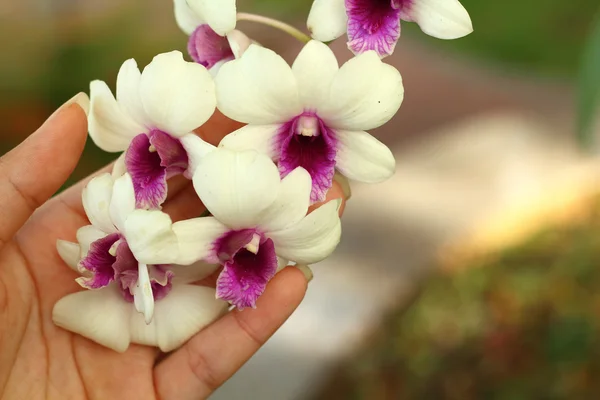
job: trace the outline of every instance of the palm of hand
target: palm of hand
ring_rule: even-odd
[[[103,398],[102,394],[117,393],[123,398],[154,398],[153,368],[158,352],[151,348],[133,344],[125,354],[119,354],[55,326],[51,320],[52,306],[62,297],[77,290],[78,286],[74,280],[77,275],[65,265],[56,252],[56,239],[72,237],[78,228],[88,223],[86,218],[76,208],[69,206],[62,196],[52,200],[38,210],[13,239],[0,249],[0,285],[4,286],[0,319],[0,324],[11,329],[0,331],[0,346],[3,350],[0,360],[0,376],[5,378],[4,382],[0,381],[0,388],[18,398]],[[7,367],[11,369],[11,373],[1,370]]]

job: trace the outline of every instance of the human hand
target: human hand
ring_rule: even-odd
[[[71,173],[79,161],[87,135],[87,118],[79,103],[85,107],[86,95],[80,94],[50,117],[43,126],[19,146],[0,159],[0,278],[0,399],[204,399],[230,377],[257,351],[291,314],[300,303],[305,293],[310,270],[288,267],[275,276],[258,302],[258,308],[229,313],[196,335],[181,348],[170,354],[166,355],[153,348],[132,344],[125,353],[119,354],[80,336],[56,327],[52,321],[52,308],[59,299],[78,290],[75,272],[66,266],[56,251],[56,239],[74,239],[74,231],[88,223],[81,202],[81,191],[87,180],[50,199]],[[169,197],[163,209],[176,220],[187,218],[187,214],[201,206],[190,182],[176,177],[170,182]],[[234,122],[216,114],[198,133],[206,140],[216,144],[223,136],[237,127]],[[342,187],[335,181],[327,200],[344,197]]]

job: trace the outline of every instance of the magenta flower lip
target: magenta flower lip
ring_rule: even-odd
[[[275,153],[280,155],[275,157],[282,177],[286,176],[297,167],[301,167],[308,171],[312,180],[311,202],[316,203],[324,200],[328,189],[331,187],[335,173],[335,160],[337,152],[337,143],[335,132],[327,127],[323,121],[314,113],[306,112],[282,125],[274,139]]]
[[[278,262],[273,242],[255,229],[246,229],[242,230],[231,230],[215,241],[214,248],[214,253],[224,267],[217,280],[217,296],[222,299],[228,301],[240,310],[248,307],[255,308],[257,299],[264,291],[267,284],[275,274],[277,270]]]
[[[207,25],[199,25],[190,36],[188,43],[188,52],[193,60],[209,69],[221,62],[225,62],[234,59],[235,57],[228,40],[226,37],[220,36]]]
[[[186,151],[179,140],[162,131],[155,129],[146,134],[136,135],[126,153],[125,164],[127,171],[132,176],[136,198],[136,207],[143,209],[158,209],[166,199],[167,193],[167,179],[185,172],[188,168],[188,156]]]
[[[405,6],[410,5],[410,0],[346,0],[346,8],[348,16],[348,46],[356,55],[370,50],[374,50],[381,56],[391,55],[400,36],[400,16]]]

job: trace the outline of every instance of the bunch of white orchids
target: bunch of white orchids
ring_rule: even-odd
[[[188,36],[189,61],[178,51],[158,55],[141,72],[133,58],[124,62],[117,76],[116,98],[104,81],[92,81],[90,86],[89,133],[95,144],[107,152],[123,152],[110,173],[94,177],[83,192],[83,204],[91,225],[78,229],[77,244],[59,240],[58,251],[65,263],[81,275],[76,281],[86,290],[65,297],[54,306],[54,323],[117,351],[125,351],[132,342],[172,351],[229,309],[253,307],[275,274],[290,263],[305,265],[321,261],[333,252],[340,239],[339,201],[323,202],[335,178],[371,183],[381,182],[393,175],[396,163],[390,150],[366,131],[383,125],[396,114],[405,95],[399,70],[381,60],[393,52],[400,34],[400,20],[417,22],[425,33],[444,39],[461,37],[472,32],[470,17],[457,0],[315,0],[307,22],[312,38],[283,22],[251,14],[237,13],[235,0],[174,0],[175,21]],[[248,20],[278,28],[306,43],[291,67],[278,54],[253,42],[235,27],[238,20]],[[199,208],[196,218],[174,222],[161,208],[168,196],[169,180],[179,174],[190,180],[207,212]],[[247,125],[225,137],[217,148],[193,132],[206,123],[217,109],[227,117]],[[356,56],[341,66],[326,43],[347,33],[349,48]],[[198,285],[199,280],[218,274],[215,288]]]

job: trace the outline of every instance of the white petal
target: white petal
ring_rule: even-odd
[[[236,59],[242,56],[252,43],[252,40],[246,35],[242,32],[238,30],[233,30],[227,34],[227,38],[228,42],[233,54]]]
[[[170,217],[166,214],[160,211],[154,210],[136,210],[127,217],[124,226],[124,235],[131,250],[138,262],[145,264],[171,264],[178,258],[178,248],[177,239],[172,229],[172,222]]]
[[[252,44],[244,54],[239,59],[231,61],[222,66],[215,80],[219,110],[228,117],[240,122],[256,124],[272,124],[286,122],[302,112],[296,81],[290,67],[281,57],[271,50]]]
[[[105,82],[96,80],[91,82],[90,87],[90,109],[88,119],[88,128],[90,136],[96,145],[105,151],[112,152],[123,151],[127,149],[133,137],[146,131],[145,127],[139,124],[129,115],[127,115],[119,105]]]
[[[129,59],[122,64],[117,77],[117,89],[116,98],[119,105],[123,111],[141,125],[147,125],[149,121],[144,111],[140,96],[140,87],[141,73],[134,59]]]
[[[77,230],[76,237],[79,244],[81,248],[80,258],[84,258],[87,254],[92,243],[107,236],[107,234],[92,225],[88,225],[82,227]]]
[[[123,352],[128,348],[130,341],[129,325],[130,315],[133,310],[132,306],[124,300],[114,284],[98,290],[88,290],[69,295],[58,301],[54,307],[52,317],[55,324],[67,330],[81,335],[118,352]]]
[[[341,201],[331,201],[315,210],[298,223],[286,229],[280,231],[270,232],[267,234],[274,242],[277,255],[300,264],[311,264],[323,260],[331,254],[339,242],[341,235],[341,226],[338,211]]]
[[[125,174],[127,170],[126,168],[125,161],[126,153],[124,152],[115,160],[114,165],[112,171],[112,175],[113,179],[116,179],[120,177],[124,174]]]
[[[82,201],[85,212],[88,218],[93,225],[106,233],[112,233],[116,231],[111,219],[109,210],[113,189],[114,182],[111,174],[106,173],[92,179],[82,191]]]
[[[312,6],[308,17],[307,26],[313,38],[323,42],[328,42],[338,38],[346,32],[348,20],[345,5],[345,0],[315,0]]]
[[[191,9],[212,28],[215,32],[221,36],[224,36],[236,27],[236,0],[187,0],[188,3]]]
[[[147,265],[140,263],[138,266],[138,281],[136,285],[133,289],[134,303],[136,310],[144,316],[145,323],[149,324],[152,320],[154,313],[154,299]]]
[[[417,22],[423,32],[434,37],[442,39],[456,39],[467,35],[473,32],[472,22],[467,11],[458,0],[415,0],[402,18],[406,20]]]
[[[314,40],[306,44],[296,59],[292,67],[293,72],[297,80],[301,102],[305,109],[318,109],[327,102],[327,98],[334,78],[339,69],[337,60],[331,49],[323,43]]]
[[[362,131],[336,131],[338,142],[338,149],[336,157],[336,168],[345,176],[350,179],[362,182],[371,183],[376,183],[381,182],[391,177],[395,171],[395,159],[392,153],[388,147],[366,132]]]
[[[200,64],[184,61],[182,54],[178,50],[173,52],[157,55],[142,73],[140,90],[145,111],[155,127],[174,136],[184,136],[205,123],[215,111],[216,101],[214,89],[214,83],[208,71]]]
[[[404,92],[401,76],[397,69],[382,62],[374,51],[369,51],[350,60],[342,66],[333,81],[328,99],[327,106],[319,109],[319,114],[330,128],[352,130],[366,130],[378,127],[390,120],[397,112],[403,100]]]
[[[174,0],[174,10],[176,22],[183,32],[185,32],[188,36],[191,35],[198,26],[204,24],[204,22],[188,5],[188,0]]]
[[[110,216],[113,223],[119,231],[124,231],[124,226],[126,218],[135,210],[136,202],[133,183],[130,175],[127,173],[114,181],[113,191],[110,203]]]
[[[173,230],[177,238],[179,246],[179,257],[173,262],[182,265],[189,265],[195,262],[207,258],[212,252],[214,242],[220,237],[230,230],[230,229],[213,217],[203,217],[177,222],[173,226]]]
[[[211,288],[188,285],[175,285],[166,297],[156,302],[153,321],[147,326],[141,314],[132,313],[130,326],[132,342],[146,345],[159,347],[162,352],[169,352],[176,349],[205,327],[225,313],[227,309],[227,303],[215,299],[215,290]]]
[[[210,264],[202,261],[198,261],[190,265],[182,266],[184,265],[170,265],[169,270],[174,273],[172,280],[173,285],[188,284],[200,281],[209,276],[222,267],[220,264]]]
[[[207,209],[221,222],[233,229],[255,227],[260,221],[261,213],[274,202],[277,196],[280,184],[279,170],[268,156],[252,151],[236,152],[220,148],[207,155],[201,162],[194,175],[193,181],[195,189]]]
[[[277,271],[278,272],[279,272],[289,264],[289,262],[288,260],[281,257],[277,257],[278,264]]]
[[[215,146],[211,145],[210,143],[206,142],[196,135],[191,133],[180,138],[180,142],[186,151],[188,156],[188,168],[186,172],[186,176],[190,178],[194,175],[193,174],[201,160],[209,153],[215,149]]]
[[[57,251],[62,260],[73,270],[79,273],[78,264],[81,258],[81,247],[79,244],[66,241],[62,240],[57,240]]]
[[[310,198],[312,183],[310,174],[304,169],[300,167],[295,169],[282,180],[277,198],[271,206],[265,210],[261,219],[261,228],[268,232],[283,229],[297,223],[305,217],[310,203]]]
[[[252,150],[262,153],[272,158],[278,155],[273,141],[282,125],[247,125],[225,136],[221,141],[219,146],[228,149],[237,151]]]

